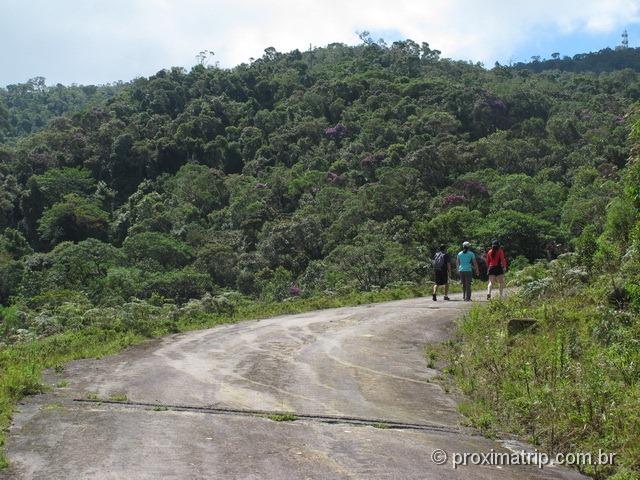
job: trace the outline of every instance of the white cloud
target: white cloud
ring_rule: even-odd
[[[605,34],[617,31],[640,20],[640,0],[539,0],[535,2],[518,0],[426,0],[420,1],[390,0],[284,0],[269,2],[257,0],[92,0],[0,0],[3,14],[0,18],[0,39],[5,47],[0,52],[0,84],[24,80],[30,76],[43,75],[54,81],[90,83],[147,75],[170,65],[190,66],[194,63],[196,53],[203,49],[212,49],[223,66],[231,66],[262,55],[263,49],[271,45],[280,51],[326,45],[332,42],[357,43],[354,31],[396,32],[398,36],[428,42],[447,56],[491,63],[496,59],[505,60],[520,48],[537,39],[578,34]]]

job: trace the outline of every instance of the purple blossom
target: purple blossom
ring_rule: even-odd
[[[326,176],[326,180],[330,183],[338,185],[342,185],[344,184],[346,179],[344,175],[338,175],[337,173],[333,172],[328,172]]]
[[[459,195],[453,194],[452,195],[448,195],[443,198],[443,206],[449,206],[458,204],[463,203],[466,199],[467,198],[463,195]]]
[[[603,163],[597,167],[597,169],[601,176],[605,178],[615,178],[617,174],[618,170],[616,166],[610,163]]]
[[[459,190],[463,192],[466,197],[477,195],[478,196],[487,196],[489,192],[486,186],[481,182],[477,180],[463,180],[456,182],[455,187]]]
[[[334,127],[329,127],[324,130],[325,135],[329,138],[333,140],[339,140],[347,136],[347,127],[341,123],[337,123]]]
[[[493,109],[502,110],[506,110],[506,106],[505,104],[502,100],[498,99],[490,99],[489,104]]]
[[[298,286],[292,283],[289,289],[289,294],[292,296],[297,296],[301,295],[303,290]]]

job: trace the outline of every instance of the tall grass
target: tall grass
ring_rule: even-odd
[[[617,465],[613,467],[582,466],[583,471],[598,478],[640,478],[640,318],[632,313],[616,311],[591,300],[592,296],[586,293],[530,303],[517,297],[472,310],[460,324],[458,341],[453,344],[450,367],[463,390],[472,400],[461,409],[474,424],[489,434],[505,431],[516,433],[552,452],[596,452],[600,449],[617,454]],[[537,327],[512,335],[507,334],[509,319],[536,318]]]

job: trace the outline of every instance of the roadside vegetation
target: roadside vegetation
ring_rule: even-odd
[[[640,163],[635,152],[624,172],[617,196],[610,201],[602,228],[587,227],[573,241],[574,250],[549,263],[539,262],[517,273],[515,279],[521,291],[504,302],[492,302],[489,306],[474,309],[460,324],[457,341],[450,348],[449,369],[471,401],[461,409],[472,423],[487,433],[512,432],[552,452],[611,452],[616,454],[616,465],[604,467],[582,466],[584,472],[597,478],[640,479]],[[635,131],[635,141],[640,142],[640,124]]]

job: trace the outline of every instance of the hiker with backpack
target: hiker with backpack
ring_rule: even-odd
[[[439,286],[444,286],[444,300],[449,300],[448,294],[449,286],[449,279],[451,275],[451,260],[450,256],[446,251],[446,246],[441,244],[432,261],[434,272],[433,301],[437,301],[437,292]]]
[[[473,273],[475,270],[476,276],[479,276],[479,271],[476,256],[470,249],[470,242],[466,241],[462,245],[462,250],[457,255],[457,264],[461,282],[463,287],[463,297],[464,301],[471,301],[471,286],[473,277]]]
[[[508,265],[503,249],[502,249],[498,240],[494,240],[491,247],[487,253],[486,257],[488,276],[488,283],[487,300],[491,300],[492,289],[496,281],[499,283],[499,290],[500,298],[503,298],[503,291],[505,286],[504,275]]]

